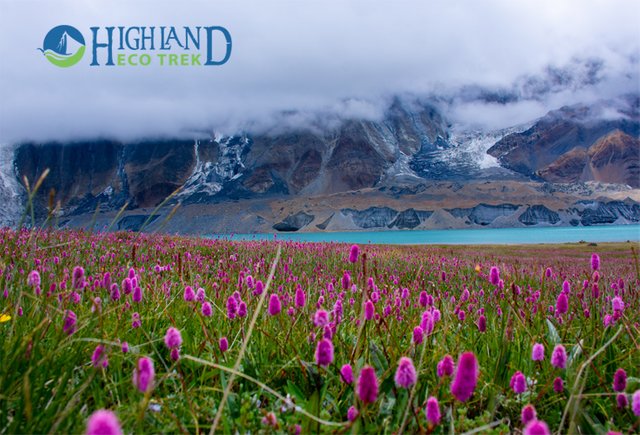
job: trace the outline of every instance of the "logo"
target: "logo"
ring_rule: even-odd
[[[39,49],[47,59],[51,63],[59,67],[69,67],[78,63],[82,58],[85,52],[85,41],[83,35],[74,27],[67,25],[60,25],[50,30],[45,37],[43,43],[43,47]]]
[[[41,51],[48,61],[59,67],[70,67],[81,61],[86,49],[89,53],[91,67],[99,66],[128,68],[155,65],[168,68],[181,67],[219,66],[224,64],[230,59],[232,48],[232,39],[229,31],[221,26],[125,26],[89,27],[88,47],[82,34],[77,28],[67,25],[59,25],[50,30],[45,37]]]

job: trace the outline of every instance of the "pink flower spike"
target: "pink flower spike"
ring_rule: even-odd
[[[368,321],[372,320],[374,316],[375,310],[374,304],[371,300],[367,300],[365,304],[364,310],[365,318]]]
[[[407,389],[416,383],[417,377],[415,368],[411,359],[407,357],[401,357],[394,378],[396,385],[403,388]]]
[[[122,435],[122,430],[117,416],[112,411],[106,410],[98,410],[92,413],[87,422],[86,435]]]
[[[554,380],[553,384],[553,388],[556,393],[562,393],[564,390],[564,382],[562,378],[558,377],[557,376]]]
[[[350,364],[345,364],[341,367],[340,371],[341,377],[343,381],[347,384],[352,384],[354,380],[352,368]]]
[[[627,374],[625,370],[619,367],[614,374],[613,383],[613,390],[616,392],[622,392],[626,389],[627,379]]]
[[[453,358],[449,355],[445,355],[441,361],[437,365],[437,373],[438,377],[451,376],[454,372],[454,363]]]
[[[564,346],[560,345],[556,345],[553,351],[551,358],[551,363],[554,367],[562,369],[566,368],[567,355]]]
[[[451,385],[451,392],[458,401],[465,402],[471,397],[477,384],[479,373],[478,362],[473,352],[465,352],[459,357],[455,377]]]
[[[318,342],[316,349],[315,356],[316,362],[319,366],[326,367],[332,363],[334,358],[334,350],[332,342],[328,338],[324,338]]]
[[[535,409],[533,405],[529,404],[528,404],[522,408],[521,413],[521,418],[522,424],[526,426],[530,421],[536,420],[537,416],[536,410]]]
[[[359,414],[358,410],[353,406],[351,406],[348,410],[347,415],[347,419],[351,422],[355,421],[358,418]]]
[[[281,312],[281,303],[279,298],[277,294],[271,294],[269,300],[268,311],[271,316],[275,316]]]
[[[373,367],[369,366],[365,366],[361,371],[358,379],[356,391],[359,400],[366,404],[373,403],[377,400],[378,392],[378,381]]]
[[[133,373],[133,382],[136,387],[140,392],[145,393],[152,388],[155,374],[153,361],[147,357],[142,357],[137,361],[136,368]]]
[[[523,435],[550,435],[551,433],[546,423],[542,421],[538,420],[532,420],[527,424],[523,430]]]
[[[640,417],[640,390],[636,390],[632,397],[632,410],[635,416]]]
[[[516,394],[521,394],[525,392],[527,388],[526,383],[526,379],[523,373],[517,370],[516,373],[512,377],[510,382],[510,386]]]
[[[171,349],[180,347],[182,343],[182,339],[180,331],[173,327],[169,327],[165,335],[164,341],[167,347],[167,348]]]
[[[532,357],[531,357],[533,361],[543,361],[544,359],[544,345],[543,345],[539,343],[535,343],[533,346],[532,351]]]
[[[359,251],[359,247],[355,244],[351,246],[349,256],[349,262],[352,263],[356,263],[358,258]]]
[[[222,337],[219,341],[219,347],[221,352],[223,353],[227,351],[229,346],[228,341],[226,337]]]
[[[427,401],[425,411],[426,419],[430,424],[435,426],[439,424],[441,419],[441,414],[439,404],[437,398],[431,396]]]

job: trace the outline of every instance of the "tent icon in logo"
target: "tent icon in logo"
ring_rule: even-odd
[[[50,30],[45,37],[43,44],[43,48],[39,49],[48,60],[53,64],[60,67],[69,67],[79,62],[83,57],[85,50],[85,41],[83,36],[76,28],[66,25],[60,25]]]

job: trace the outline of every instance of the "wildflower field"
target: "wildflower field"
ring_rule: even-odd
[[[640,274],[635,242],[625,244],[491,247],[361,246],[266,241],[240,242],[142,234],[0,230],[0,336],[0,433],[254,433],[462,433],[470,431],[501,433],[637,433],[640,429]]]

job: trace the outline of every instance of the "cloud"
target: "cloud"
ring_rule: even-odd
[[[448,99],[447,111],[454,121],[495,127],[543,115],[546,111],[581,98],[602,98],[638,90],[638,60],[640,56],[640,32],[637,26],[640,4],[635,0],[555,2],[550,0],[498,1],[356,1],[330,0],[302,2],[196,1],[176,3],[167,1],[65,1],[57,2],[0,0],[0,59],[0,144],[24,140],[63,140],[103,136],[125,139],[166,135],[188,135],[198,131],[268,130],[296,125],[328,125],[346,117],[378,118],[392,95],[407,93]],[[66,69],[51,66],[38,50],[48,29],[63,23],[75,26],[88,38],[90,26],[172,26],[220,25],[229,29],[234,42],[230,61],[221,67],[89,67],[88,54],[80,64]],[[514,100],[504,103],[463,96],[470,88],[515,95]],[[550,88],[544,88],[552,78],[558,82]]]

